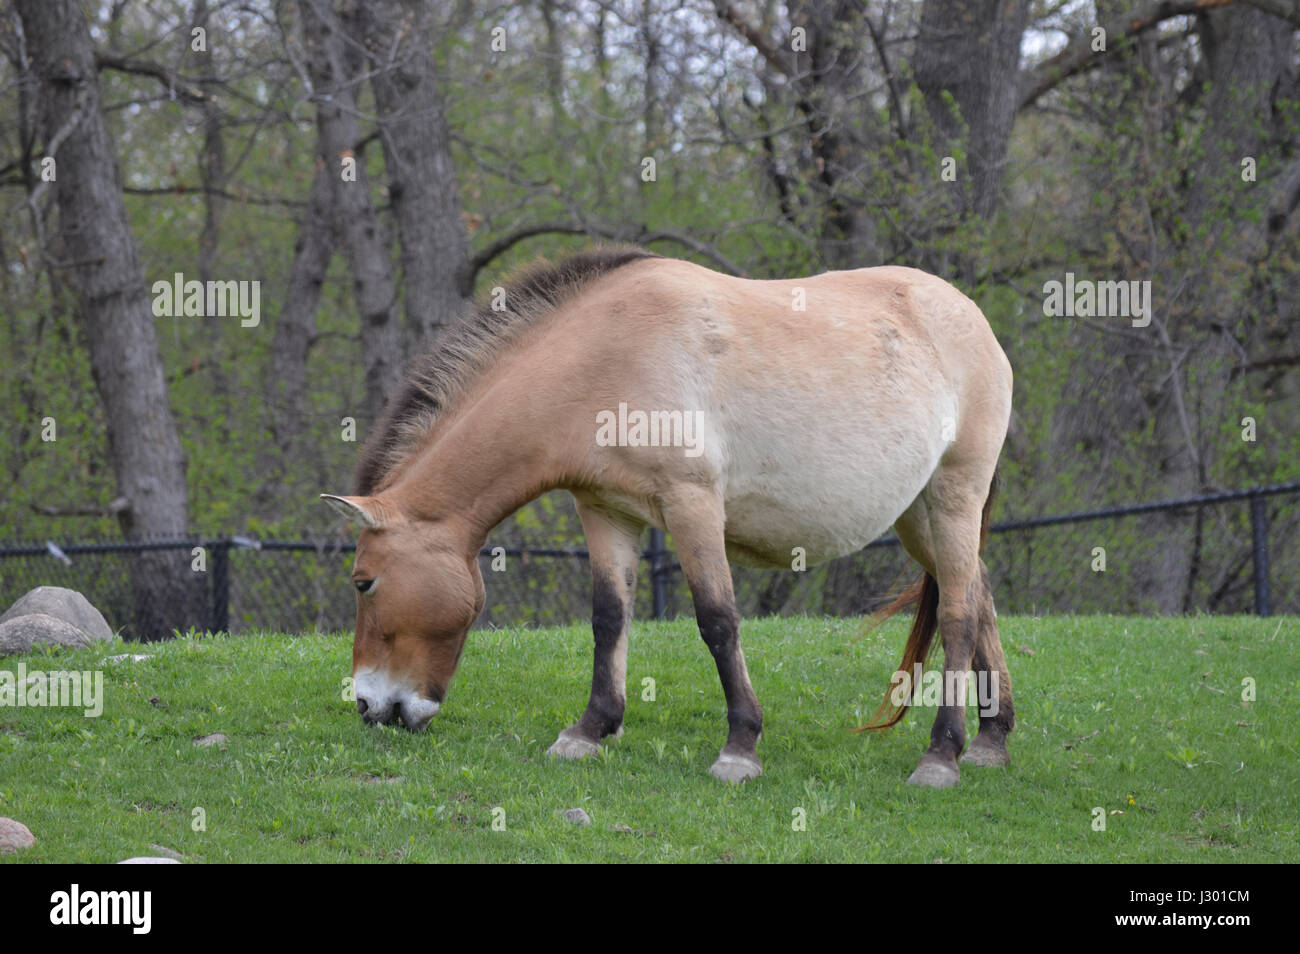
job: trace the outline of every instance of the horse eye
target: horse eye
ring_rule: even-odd
[[[365,594],[370,593],[375,581],[373,578],[369,580],[357,580],[353,582],[358,592]]]

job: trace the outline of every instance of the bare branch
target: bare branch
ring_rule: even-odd
[[[1267,231],[1270,242],[1279,237],[1285,228],[1290,217],[1300,203],[1300,159],[1291,166],[1282,180],[1281,185],[1268,210],[1267,221]]]
[[[795,67],[784,55],[783,51],[777,47],[756,27],[749,23],[733,5],[722,0],[715,0],[715,7],[718,17],[730,25],[748,41],[763,58],[779,72],[792,79],[795,75]]]
[[[75,103],[66,120],[48,141],[45,151],[45,158],[50,159],[56,158],[59,150],[66,139],[73,133],[86,117],[88,110],[90,95],[90,90],[83,85],[78,92]],[[39,251],[47,266],[53,265],[54,261],[47,247],[43,218],[39,203],[42,196],[49,186],[49,181],[43,177],[27,195],[26,202],[32,219],[33,229]]]
[[[188,80],[162,64],[153,61],[134,59],[104,51],[97,51],[94,56],[97,69],[111,69],[127,73],[155,78],[162,84],[171,98],[180,99],[191,104],[209,103],[213,98]]]
[[[1245,3],[1267,13],[1286,20],[1296,26],[1300,28],[1300,0],[1244,0]]]
[[[1118,39],[1136,36],[1174,17],[1203,13],[1211,9],[1232,5],[1239,0],[1155,0],[1129,13],[1113,17],[1100,25],[1105,30],[1106,50],[1093,51],[1091,28],[1075,35],[1061,52],[1031,69],[1023,72],[1020,79],[1022,91],[1019,108],[1023,109],[1068,78],[1099,64],[1102,59],[1119,49]]]
[[[748,277],[746,271],[713,246],[684,233],[668,229],[649,229],[644,226],[621,229],[595,223],[545,222],[522,227],[499,238],[478,252],[470,256],[457,278],[463,297],[471,297],[479,273],[497,258],[521,242],[543,234],[582,235],[609,240],[625,241],[645,245],[665,241],[680,245],[709,260],[725,272],[742,277]]]
[[[886,84],[890,97],[891,111],[899,141],[905,141],[909,138],[906,115],[903,105],[902,83],[889,58],[883,31],[875,26],[869,15],[864,14],[863,18],[868,30],[885,76]]]
[[[1286,355],[1252,361],[1242,365],[1234,366],[1229,379],[1234,380],[1247,373],[1272,371],[1284,368],[1300,366],[1300,354]]]
[[[744,278],[750,277],[746,271],[711,245],[686,234],[671,230],[660,229],[640,234],[637,240],[642,244],[649,244],[662,241],[667,241],[684,246],[699,255],[710,260],[721,269],[733,275]]]
[[[469,258],[466,262],[457,278],[459,289],[463,297],[471,297],[479,272],[500,256],[520,242],[539,235],[554,234],[583,235],[588,233],[585,227],[563,223],[548,222],[526,226],[499,238]]]
[[[122,191],[126,194],[145,196],[161,196],[195,194],[203,194],[217,197],[244,204],[296,208],[304,207],[306,203],[302,200],[253,195],[243,191],[233,192],[223,188],[204,186],[189,186],[179,183],[174,185],[149,188],[124,186]]]
[[[60,507],[51,505],[30,504],[32,510],[43,515],[58,517],[82,517],[86,516],[95,517],[114,516],[128,509],[130,505],[126,497],[120,495],[105,506]]]

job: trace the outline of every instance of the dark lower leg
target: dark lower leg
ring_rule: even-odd
[[[944,615],[941,610],[940,628],[945,653],[941,704],[931,731],[931,743],[909,779],[914,784],[940,788],[954,785],[960,778],[956,760],[965,745],[966,677],[973,656],[977,622],[973,615]]]
[[[962,655],[946,652],[943,676],[942,702],[931,730],[931,742],[925,756],[935,756],[946,762],[954,762],[965,746],[965,722],[966,668],[962,663]]]
[[[697,619],[702,637],[714,658],[727,704],[728,734],[727,741],[722,751],[724,755],[740,756],[757,760],[756,746],[762,731],[762,713],[748,675],[739,640],[739,622],[738,613],[734,605],[710,605],[702,601],[697,606]]]
[[[578,722],[561,732],[548,753],[568,758],[581,758],[595,752],[601,739],[621,731],[625,711],[628,640],[632,615],[641,526],[612,517],[597,508],[579,501],[578,508],[588,540],[593,580],[592,626],[594,641],[592,686],[587,707]]]
[[[1010,679],[997,628],[987,571],[982,565],[983,600],[980,613],[980,624],[974,659],[978,688],[979,714],[979,731],[963,761],[983,765],[1004,765],[1010,763],[1006,751],[1006,740],[1015,723]]]
[[[618,731],[622,726],[626,701],[625,678],[629,609],[625,604],[622,591],[627,589],[600,572],[594,574],[592,623],[594,640],[593,680],[588,704],[581,718],[571,730],[594,742]]]
[[[976,654],[974,664],[978,687],[979,717],[979,731],[972,746],[991,747],[1005,751],[1006,739],[1014,727],[1014,709],[1010,686],[1010,680],[1003,663],[991,659],[986,650],[982,648]]]
[[[731,782],[742,782],[762,774],[755,749],[762,730],[762,713],[750,682],[739,640],[739,620],[726,553],[724,501],[713,491],[688,484],[676,487],[662,505],[667,530],[673,535],[685,577],[691,589],[701,636],[714,659],[727,704],[728,735],[726,744],[710,770],[716,777]]]

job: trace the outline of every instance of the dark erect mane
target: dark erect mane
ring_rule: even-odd
[[[505,286],[504,310],[494,310],[491,300],[472,309],[458,323],[445,329],[427,352],[411,363],[404,379],[390,399],[372,435],[365,444],[355,475],[355,493],[366,496],[377,491],[393,468],[408,455],[475,376],[524,330],[593,281],[630,262],[657,256],[646,250],[629,247],[598,247],[578,253],[558,263],[539,262]]]

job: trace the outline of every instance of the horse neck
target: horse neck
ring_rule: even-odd
[[[561,452],[557,444],[557,422],[542,402],[508,387],[493,388],[436,424],[423,445],[413,452],[413,459],[390,489],[384,492],[404,512],[421,519],[443,522],[456,529],[456,535],[467,550],[478,551],[492,528],[525,504],[562,484]]]

